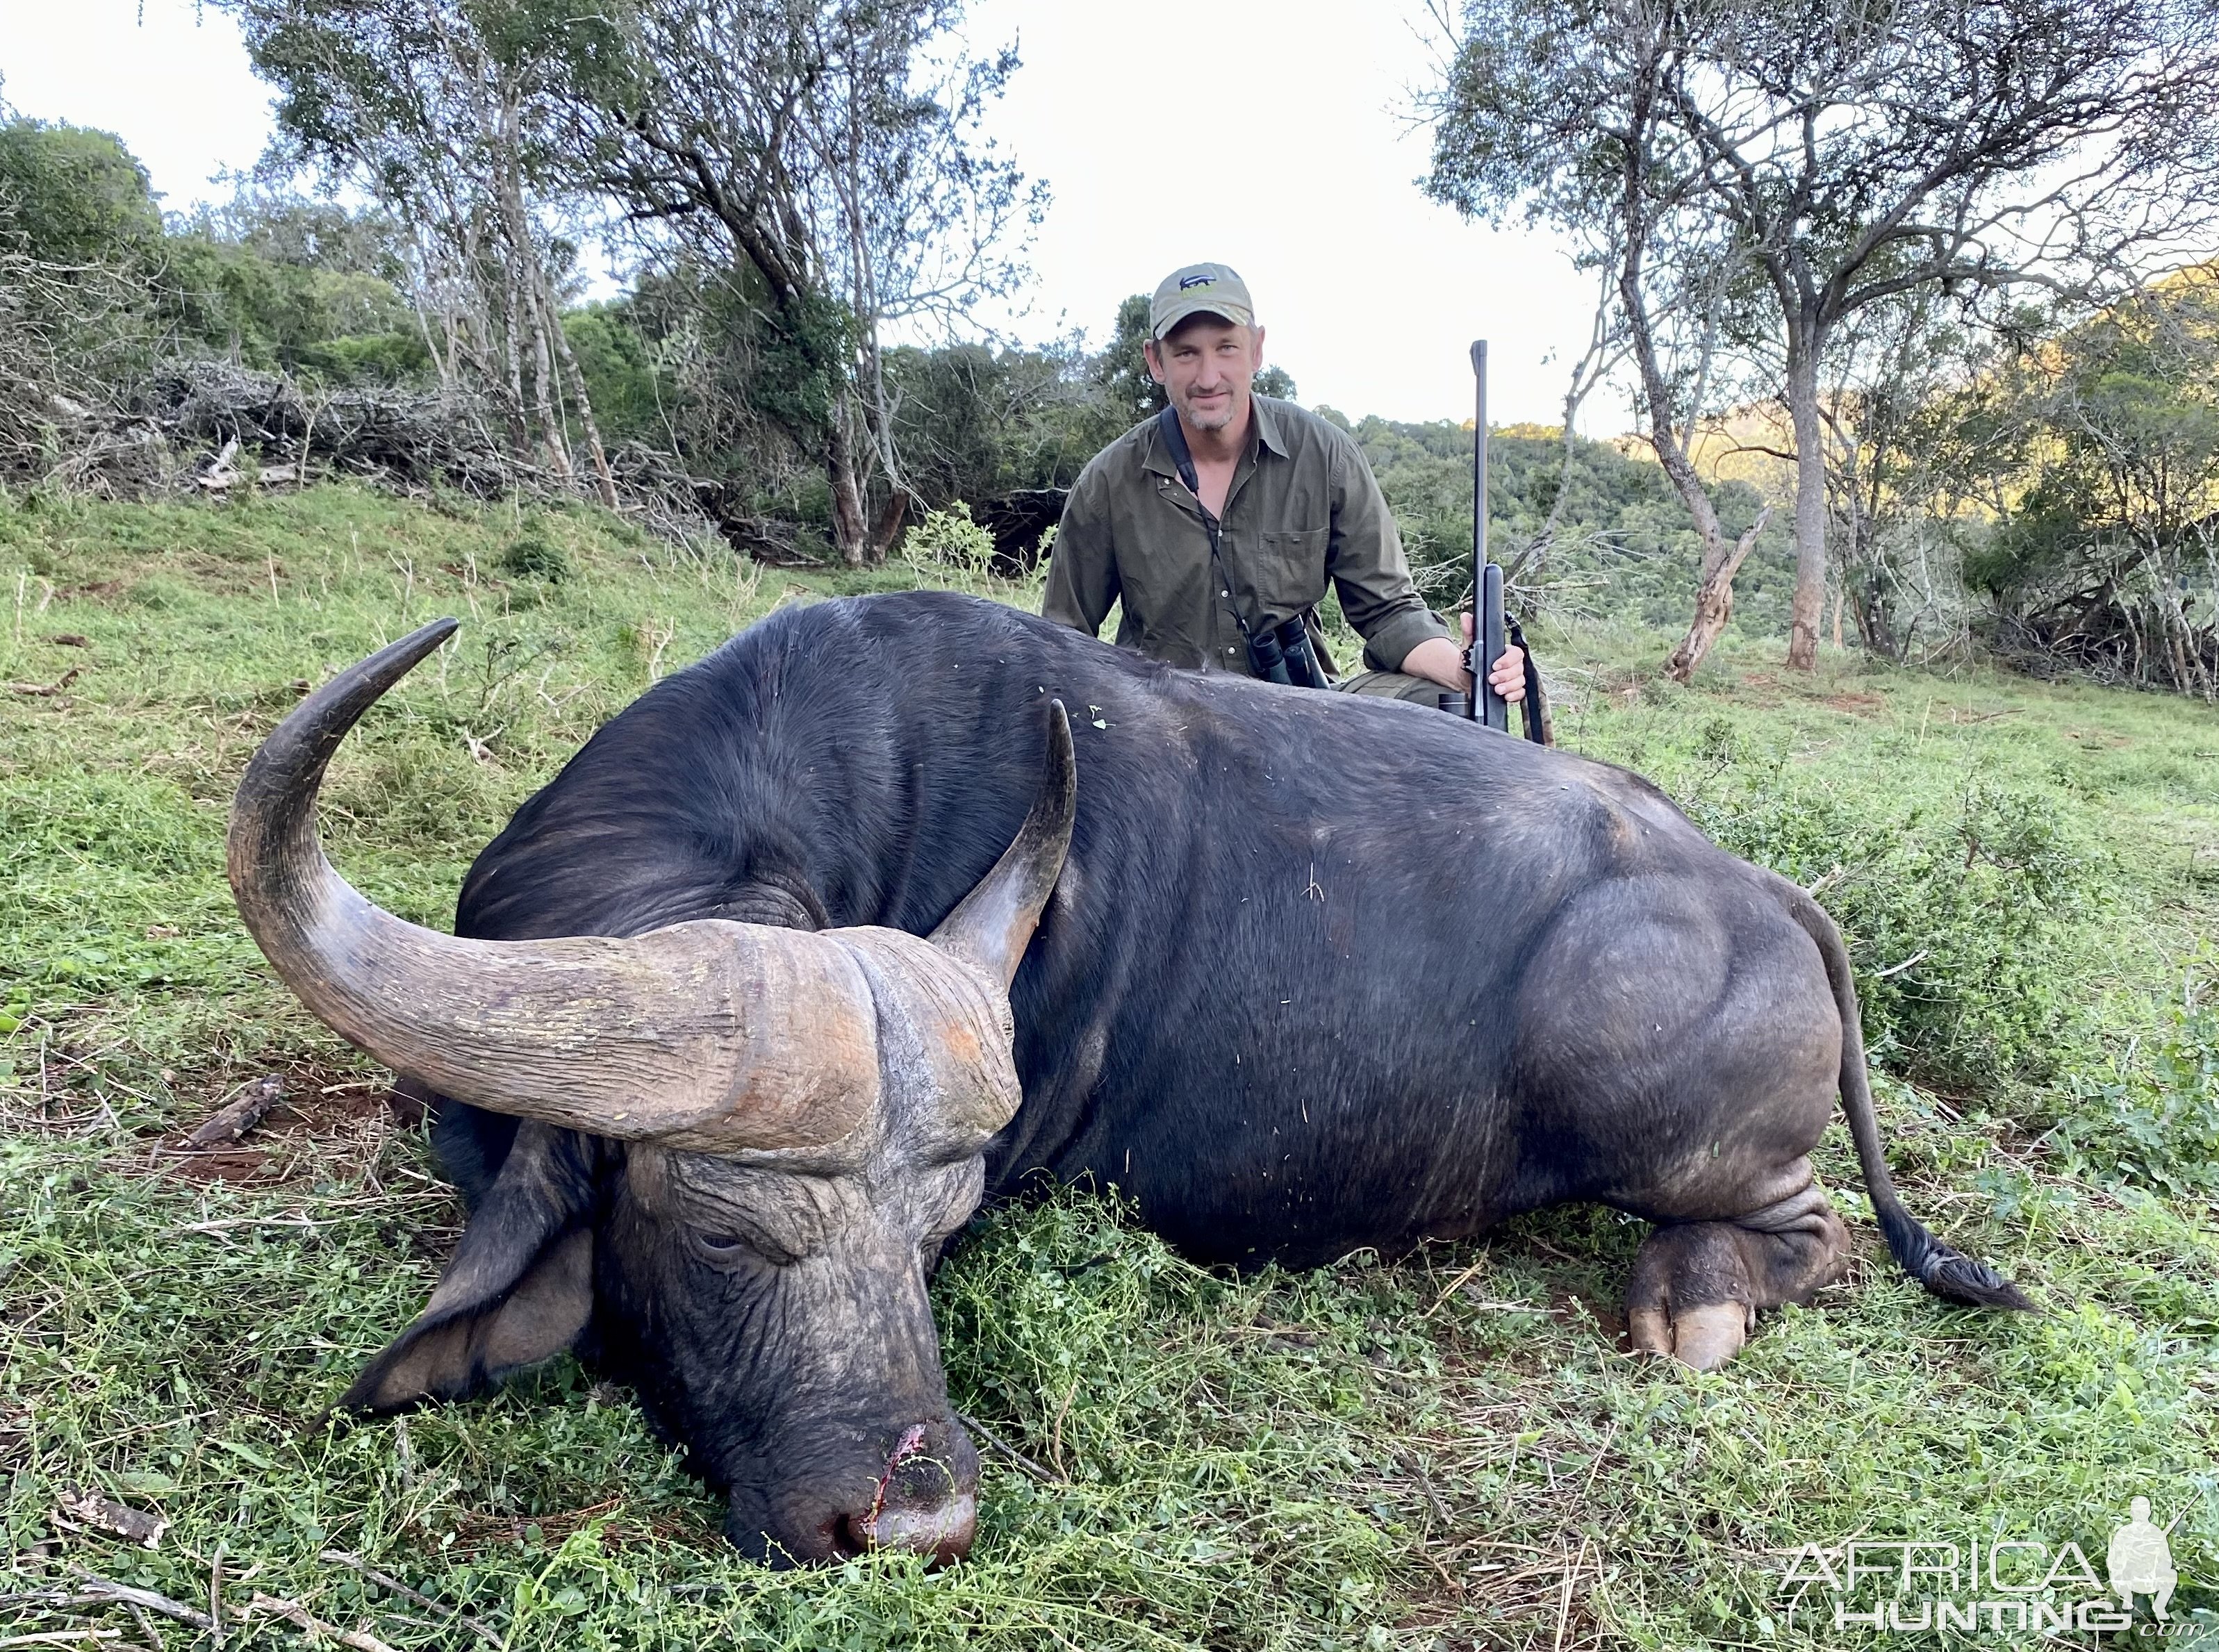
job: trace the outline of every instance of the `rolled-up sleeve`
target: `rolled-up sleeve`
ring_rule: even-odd
[[[1352,439],[1337,444],[1332,475],[1332,519],[1327,562],[1347,622],[1365,639],[1367,659],[1378,669],[1397,671],[1411,649],[1430,637],[1451,636],[1447,627],[1427,607],[1413,584],[1396,526],[1376,479]]]
[[[1108,488],[1097,461],[1083,470],[1066,503],[1052,549],[1041,612],[1045,618],[1096,637],[1119,592]]]

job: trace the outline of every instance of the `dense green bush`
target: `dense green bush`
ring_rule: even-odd
[[[1127,427],[1085,380],[1082,360],[1066,353],[959,345],[929,351],[905,349],[889,352],[886,370],[900,392],[897,436],[911,483],[935,506],[961,500],[985,501],[1020,489],[1068,488],[1089,459]]]
[[[1638,743],[1617,754],[1659,777],[1714,842],[1811,888],[1839,924],[1851,959],[1872,1057],[1882,1070],[1926,1085],[2042,1141],[2073,1174],[2178,1193],[2219,1189],[2219,960],[2203,954],[2177,977],[2174,1001],[2154,1003],[2149,984],[2114,980],[2109,935],[2120,921],[2122,868],[2095,839],[2084,797],[2056,778],[1975,766],[1948,787],[1871,785],[1847,769],[1824,779],[1750,734],[1748,724],[1719,714],[1666,749]]]
[[[943,511],[931,511],[907,531],[903,541],[903,557],[919,568],[950,568],[973,573],[985,572],[991,562],[995,547],[991,535],[973,521],[969,506],[959,499]]]
[[[2154,1033],[2112,1047],[2061,1077],[2058,1117],[2048,1138],[2073,1171],[2106,1179],[2141,1183],[2180,1195],[2219,1189],[2219,1014],[2210,1004],[2186,1004],[2171,1008]]]
[[[1789,773],[1783,761],[1745,760],[1729,726],[1719,721],[1705,731],[1712,784],[1688,798],[1689,814],[1721,846],[1812,888],[1838,923],[1850,953],[1872,1055],[1886,1068],[1954,1094],[1987,1096],[2055,1077],[2069,1042],[2088,955],[2082,939],[2103,908],[2102,857],[2073,832],[2055,793],[2021,784],[1970,779],[1959,792],[1911,802],[1846,795]]]
[[[331,382],[404,382],[424,376],[431,363],[421,328],[393,283],[375,273],[275,259],[249,245],[222,239],[210,229],[170,235],[165,243],[153,290],[161,316],[181,342],[199,346],[254,369]]]
[[[573,574],[572,562],[565,548],[550,537],[544,522],[533,520],[504,549],[498,564],[501,572],[516,576],[544,580],[550,584],[560,584]]]
[[[661,363],[661,345],[643,330],[633,300],[629,296],[572,309],[563,317],[563,329],[583,373],[603,439],[612,446],[631,440],[666,448],[673,440],[671,420],[677,410],[678,391]]]
[[[108,133],[69,125],[23,120],[0,124],[0,242],[39,261],[64,265],[133,262],[147,255],[159,243],[163,227],[146,173],[119,140]]]

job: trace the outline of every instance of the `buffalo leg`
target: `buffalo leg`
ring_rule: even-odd
[[[1817,1289],[1839,1276],[1849,1252],[1846,1230],[1815,1185],[1786,1199],[1733,1219],[1687,1221],[1662,1226],[1647,1239],[1637,1258],[1626,1300],[1630,1336],[1635,1350],[1670,1356],[1698,1369],[1717,1369],[1739,1352],[1762,1308],[1808,1301]]]

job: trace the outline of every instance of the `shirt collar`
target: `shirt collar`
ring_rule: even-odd
[[[1260,395],[1252,395],[1252,425],[1256,439],[1262,446],[1283,459],[1290,456],[1283,432],[1266,398]]]
[[[1252,462],[1260,447],[1284,459],[1289,456],[1289,450],[1278,421],[1262,395],[1252,395],[1250,434],[1244,457]],[[1177,467],[1159,433],[1152,428],[1148,446],[1143,463],[1145,469],[1177,480]],[[1156,420],[1148,421],[1153,428]]]

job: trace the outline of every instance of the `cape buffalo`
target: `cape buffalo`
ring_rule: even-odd
[[[1724,854],[1639,777],[1417,707],[1170,669],[998,605],[939,593],[831,601],[775,615],[652,690],[601,730],[476,860],[450,938],[383,915],[339,880],[316,843],[314,797],[328,755],[363,711],[455,629],[432,625],[335,678],[289,717],[249,767],[233,818],[230,873],[248,928],[313,1012],[440,1099],[434,1141],[473,1214],[427,1311],[362,1374],[341,1404],[371,1413],[470,1394],[567,1346],[626,1382],[729,1502],[727,1531],[743,1550],[784,1562],[891,1544],[960,1556],[974,1532],[977,1454],[949,1411],[924,1283],[946,1236],[1034,1170],[1120,1187],[1151,1227],[1197,1260],[1312,1265],[1367,1245],[1389,1251],[1567,1200],[1601,1201],[1652,1220],[1626,1298],[1633,1345],[1708,1368],[1732,1357],[1763,1307],[1806,1299],[1841,1270],[1848,1241],[1808,1163],[1839,1094],[1879,1221],[1899,1263],[1942,1298],[2025,1307],[2015,1286],[1936,1241],[1900,1205],[1882,1158],[1845,952],[1832,922],[1794,884]]]

